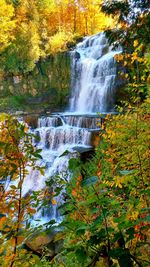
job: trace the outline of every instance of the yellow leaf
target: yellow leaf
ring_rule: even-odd
[[[138,46],[138,40],[134,40],[134,45],[133,43],[134,47],[136,47]]]
[[[52,205],[56,205],[57,203],[55,199],[53,197],[52,201]]]
[[[29,206],[28,211],[30,214],[35,214],[36,212],[36,210],[32,208],[31,209]]]
[[[18,244],[22,244],[23,240],[24,242],[24,237],[22,236],[18,236],[17,238],[17,242]]]

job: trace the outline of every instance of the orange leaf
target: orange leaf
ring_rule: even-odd
[[[57,203],[55,199],[52,199],[52,205],[56,205]]]

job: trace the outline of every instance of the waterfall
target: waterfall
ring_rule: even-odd
[[[82,43],[79,43],[76,48],[72,53],[72,96],[70,102],[70,110],[73,112],[83,113],[104,112],[112,111],[114,102],[114,95],[117,85],[117,68],[115,60],[114,55],[119,53],[122,50],[118,49],[115,51],[109,46],[108,41],[104,33],[101,33],[96,35],[85,38]]]
[[[38,191],[44,189],[46,181],[58,175],[60,176],[68,170],[68,163],[70,158],[77,156],[77,148],[87,149],[91,149],[90,141],[91,143],[91,133],[88,128],[79,127],[83,124],[84,120],[85,119],[72,116],[66,116],[63,113],[62,116],[58,115],[51,116],[49,117],[43,116],[38,119],[38,127],[33,130],[34,135],[38,135],[39,139],[34,141],[37,149],[42,149],[41,155],[43,159],[36,162],[41,166],[46,166],[45,174],[46,175],[42,176],[39,171],[33,170],[29,170],[29,174],[26,179],[23,186],[23,194],[25,195],[30,192],[34,191]],[[39,212],[35,215],[34,219],[42,219],[43,224],[51,219],[55,219],[58,223],[61,218],[58,211],[58,207],[63,201],[63,196],[56,197],[57,206],[53,205],[48,209],[44,209],[44,217],[43,212]],[[91,118],[86,118],[85,126],[91,128],[95,126]],[[68,151],[67,155],[62,155],[66,150]],[[69,173],[68,178],[69,180]]]
[[[42,116],[38,119],[37,128],[33,130],[34,134],[38,136],[40,140],[35,142],[36,147],[42,150],[41,154],[43,159],[39,161],[39,165],[46,166],[45,176],[41,176],[38,171],[31,170],[23,187],[24,194],[36,190],[42,190],[45,186],[45,181],[62,173],[67,171],[69,159],[76,156],[78,151],[91,149],[91,140],[92,132],[99,131],[101,123],[101,118],[95,113],[99,111],[105,113],[113,110],[114,96],[117,83],[117,67],[113,56],[121,50],[113,51],[109,45],[104,33],[101,33],[90,37],[86,37],[82,42],[78,44],[73,52],[71,52],[72,64],[71,76],[72,80],[72,84],[71,88],[72,94],[70,101],[70,105],[69,112],[60,113],[47,116]],[[58,207],[63,201],[62,195],[56,198],[57,206],[51,206],[42,219],[44,222],[51,219],[59,221],[60,217],[58,211]],[[70,152],[66,155],[61,156],[66,150]],[[35,217],[40,217],[42,216],[39,212]]]

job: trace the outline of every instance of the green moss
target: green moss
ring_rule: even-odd
[[[0,80],[0,111],[11,109],[16,110],[25,110],[41,108],[46,109],[56,109],[60,107],[64,107],[67,103],[69,93],[70,83],[70,58],[69,53],[65,52],[63,53],[59,53],[56,55],[40,61],[36,63],[34,70],[26,74],[22,75],[14,76],[10,73],[5,74]]]

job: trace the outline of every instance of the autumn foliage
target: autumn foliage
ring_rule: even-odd
[[[148,136],[150,120],[149,110],[150,106],[149,99],[139,107],[130,107],[127,113],[114,116],[113,118],[108,115],[105,119],[105,130],[101,134],[101,140],[99,145],[96,150],[96,155],[87,164],[83,164],[77,159],[70,160],[70,169],[74,174],[70,183],[66,187],[66,202],[62,207],[62,211],[65,216],[64,222],[62,224],[65,230],[66,235],[64,249],[61,255],[61,264],[64,266],[72,266],[71,263],[73,261],[82,266],[134,266],[149,266],[149,259],[148,255],[150,234],[149,229],[149,165],[150,161],[149,154],[149,140]],[[56,257],[55,263],[59,264]]]
[[[2,0],[0,3],[0,21],[2,21],[0,32],[0,51],[1,63],[0,70],[9,73],[11,72],[15,74],[24,73],[32,70],[39,59],[58,52],[66,50],[68,43],[74,44],[76,39],[76,38],[89,34],[94,34],[107,27],[108,28],[113,26],[113,19],[100,12],[100,2],[96,0],[92,1],[83,0],[79,1],[69,0],[62,0],[58,1],[52,0],[46,0],[42,1],[38,0],[29,0],[10,1]]]
[[[35,263],[34,257],[23,248],[23,245],[28,236],[32,232],[32,228],[30,225],[32,218],[36,211],[37,203],[41,201],[44,195],[39,192],[33,192],[30,194],[24,195],[24,189],[29,170],[36,169],[43,174],[43,168],[36,166],[36,162],[39,157],[41,157],[38,151],[33,147],[32,142],[33,136],[28,133],[26,125],[20,123],[14,118],[8,115],[2,114],[0,117],[0,155],[1,159],[0,166],[0,231],[1,235],[0,240],[1,247],[0,248],[0,258],[2,266],[6,267],[11,266],[22,266],[24,261],[29,260],[30,264],[26,264],[26,266],[30,266]]]

